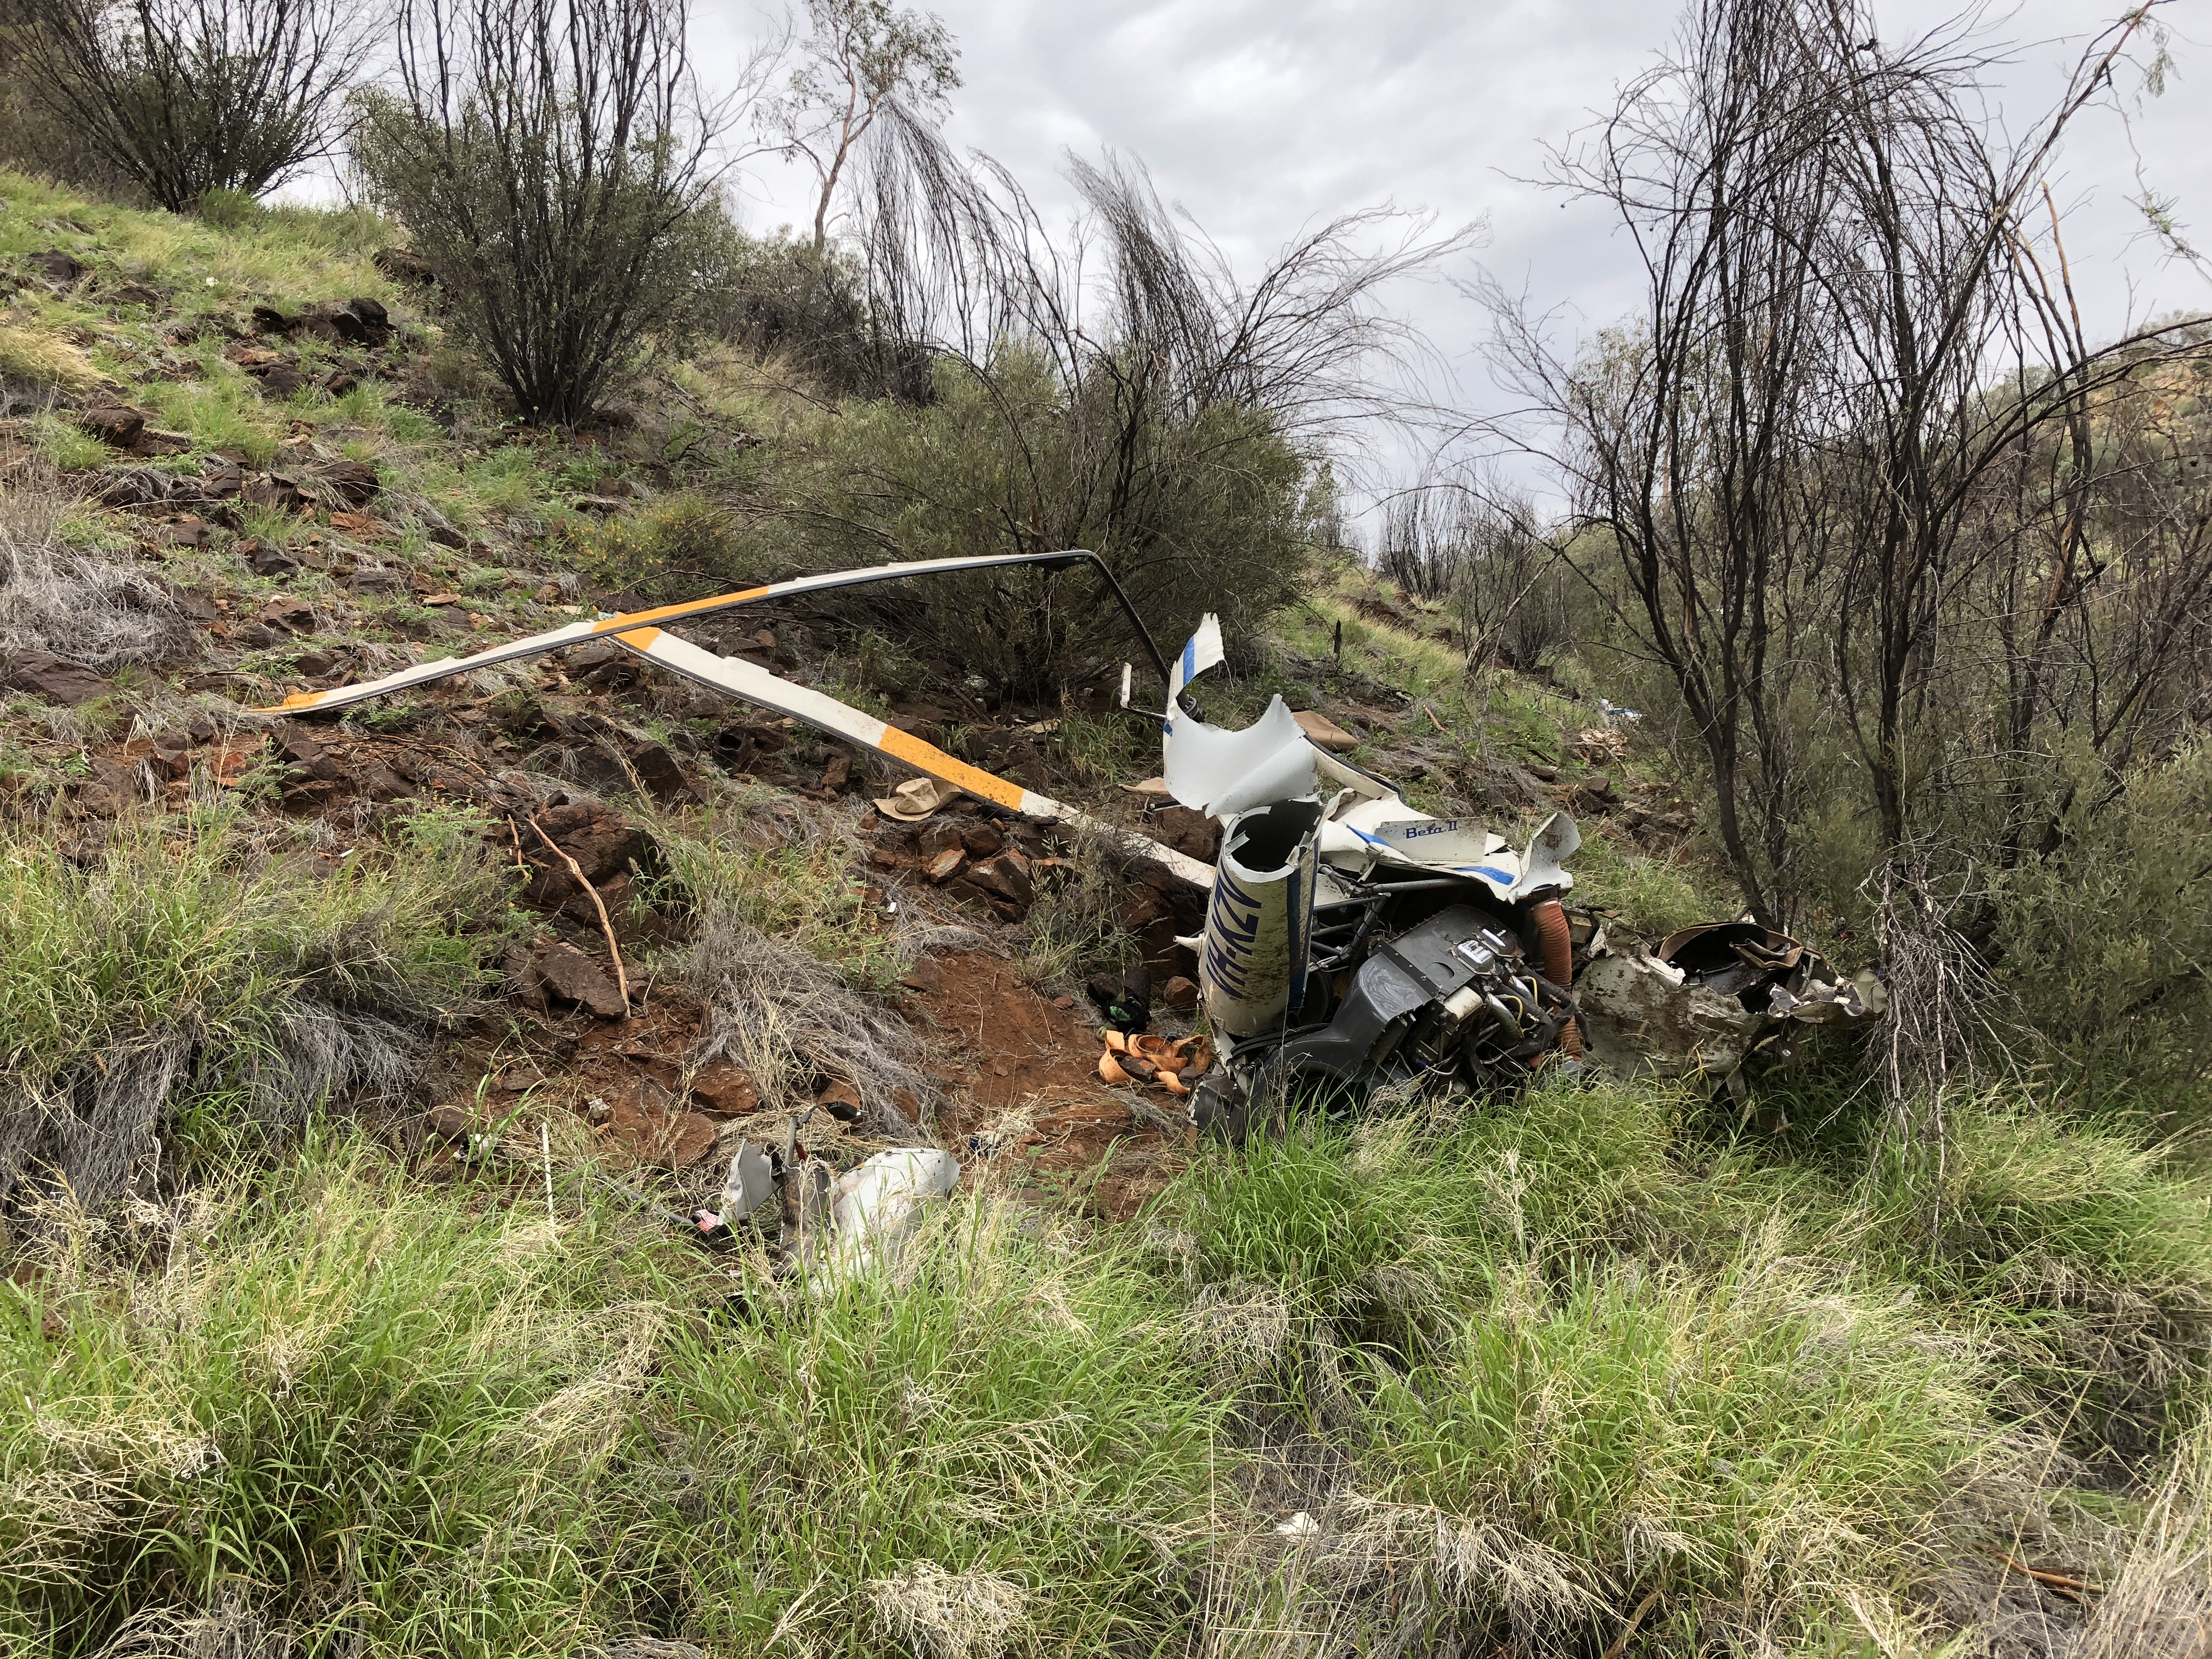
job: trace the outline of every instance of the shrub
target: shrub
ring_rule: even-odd
[[[861,277],[831,244],[819,249],[785,235],[758,240],[740,237],[715,301],[711,328],[759,360],[779,362],[830,396],[894,397],[908,402],[925,402],[933,393],[929,354],[879,329],[868,307]]]
[[[575,0],[517,9],[496,0],[416,0],[401,10],[398,94],[364,96],[354,156],[373,198],[410,227],[415,249],[436,269],[451,313],[530,421],[567,425],[587,417],[612,382],[636,368],[651,344],[672,344],[696,320],[702,278],[725,261],[731,234],[702,162],[709,134],[693,99],[683,5]]]
[[[185,212],[209,191],[258,197],[329,150],[337,112],[367,51],[367,36],[354,9],[334,0],[144,0],[115,8],[78,0],[18,0],[19,26],[9,64],[19,82],[100,171],[131,180],[162,208]]]
[[[587,577],[641,599],[661,603],[744,586],[750,579],[748,561],[752,556],[730,510],[695,496],[680,495],[640,514],[616,517],[587,532],[565,531],[573,561]]]
[[[1224,404],[1185,415],[1161,406],[1136,414],[1117,406],[1107,375],[1071,390],[1038,355],[1009,345],[983,368],[940,358],[933,400],[921,406],[886,399],[850,404],[793,424],[770,467],[754,528],[763,568],[786,573],[909,559],[1089,548],[1109,562],[1164,650],[1172,653],[1206,610],[1219,612],[1230,637],[1248,644],[1268,614],[1299,592],[1315,532],[1306,459],[1269,412]],[[856,589],[832,601],[843,615],[904,643],[923,659],[1024,696],[1047,695],[1063,681],[1141,653],[1112,598],[1090,574],[1060,576],[1016,568]]]

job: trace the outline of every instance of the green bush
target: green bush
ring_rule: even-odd
[[[2212,996],[2202,965],[2212,953],[2212,911],[2202,892],[2212,860],[2212,744],[2199,743],[2135,769],[2115,790],[2091,756],[2067,756],[2051,782],[2053,797],[2067,802],[2057,841],[1990,878],[1985,903],[1999,977],[2017,1006],[2010,1023],[2026,1025],[2063,1053],[2090,1105],[2130,1111],[2161,1134],[2171,1132],[2173,1114],[2191,1126],[2206,1122],[2212,1069]]]
[[[644,513],[613,518],[591,529],[568,528],[564,532],[570,562],[591,580],[647,602],[664,603],[729,591],[752,584],[750,552],[731,511],[694,495],[679,495],[660,502]]]
[[[1071,390],[1040,356],[1007,345],[986,366],[940,359],[930,403],[853,402],[792,422],[750,499],[762,567],[781,575],[908,559],[1089,549],[1105,559],[1170,656],[1206,611],[1218,611],[1237,648],[1249,651],[1267,617],[1299,591],[1324,504],[1309,489],[1312,470],[1270,413],[1224,403],[1188,413],[1122,401],[1116,377],[1102,370]],[[908,645],[922,659],[1024,696],[1047,695],[1065,680],[1144,654],[1096,575],[1002,570],[854,590],[830,600],[845,616]]]
[[[409,227],[415,250],[436,270],[448,313],[530,421],[555,426],[580,422],[656,352],[675,352],[700,323],[734,237],[703,161],[708,138],[684,107],[692,85],[683,51],[683,8],[626,8],[607,0],[576,0],[520,11],[487,0],[435,0],[435,26],[400,36],[396,91],[362,94],[351,151],[374,200]]]

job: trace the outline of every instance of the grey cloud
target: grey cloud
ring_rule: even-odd
[[[1624,0],[1516,0],[1486,5],[1414,0],[1103,0],[1082,5],[951,0],[936,7],[960,40],[967,85],[957,97],[951,136],[1006,163],[1051,216],[1073,206],[1060,173],[1067,149],[1088,155],[1109,146],[1146,164],[1164,198],[1186,209],[1242,269],[1252,269],[1305,226],[1385,201],[1434,210],[1447,225],[1486,218],[1491,235],[1478,257],[1507,284],[1562,310],[1563,325],[1582,334],[1617,319],[1636,297],[1631,251],[1595,210],[1524,182],[1541,171],[1545,145],[1563,142],[1664,45],[1674,28],[1674,8]],[[2073,205],[2068,246],[2097,327],[2111,332],[2133,315],[2212,302],[2212,291],[2196,273],[2165,266],[2140,239],[2133,156],[2120,122],[2097,112],[2080,127],[2053,184]],[[1994,88],[1995,112],[2015,125],[2056,94],[2065,66],[2107,14],[2086,0],[2029,0],[1994,27],[2020,46]],[[2135,139],[2157,162],[2155,183],[2203,216],[2212,242],[2212,152],[2185,80],[2139,112]],[[1453,395],[1475,408],[1501,402],[1472,353],[1486,326],[1478,309],[1444,283],[1410,285],[1397,300],[1456,363]],[[805,181],[767,170],[757,178],[757,224],[804,218]],[[727,44],[757,26],[757,14],[722,3],[701,12],[702,44]],[[1881,7],[1885,32],[1900,40],[1932,13],[1889,0]],[[2187,42],[2175,41],[2185,76],[2195,67]]]

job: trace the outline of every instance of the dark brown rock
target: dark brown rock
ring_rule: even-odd
[[[647,844],[643,834],[607,808],[578,802],[546,809],[537,814],[536,822],[579,865],[586,878],[596,885],[627,870],[643,855]],[[536,842],[525,825],[523,839],[534,863],[552,862],[567,883],[567,868],[546,852],[542,842]]]
[[[1167,1007],[1179,1013],[1190,1013],[1196,1009],[1200,988],[1192,980],[1181,975],[1169,978],[1162,988],[1161,996]]]
[[[26,255],[24,263],[48,280],[72,285],[82,280],[88,272],[89,267],[70,254],[58,248]]]
[[[449,1142],[463,1141],[471,1131],[471,1115],[463,1108],[449,1104],[432,1108],[425,1114],[423,1123],[428,1133]]]
[[[243,471],[239,463],[226,457],[210,456],[203,460],[199,488],[202,495],[219,500],[237,496],[243,488]]]
[[[90,758],[88,776],[76,787],[75,799],[80,810],[95,817],[112,817],[139,803],[144,797],[137,768],[107,757],[95,757]]]
[[[323,302],[306,308],[295,325],[298,331],[375,349],[388,343],[394,331],[384,306],[373,297],[359,296],[339,301]]]
[[[975,864],[968,871],[966,879],[989,894],[1021,908],[1026,909],[1034,895],[1033,882],[1024,861],[1017,854],[1010,854]]]
[[[124,283],[106,292],[106,297],[112,303],[121,305],[152,306],[159,303],[161,296],[156,290],[144,284],[133,282]]]
[[[313,608],[302,601],[284,595],[270,599],[256,615],[255,620],[265,626],[295,633],[305,633],[312,630],[314,625]]]
[[[276,755],[300,775],[320,781],[335,782],[343,775],[337,761],[313,732],[296,722],[286,721],[276,729],[275,747]]]
[[[107,681],[88,665],[42,651],[22,651],[0,658],[0,684],[71,707],[81,706],[106,694],[111,690]]]
[[[373,801],[382,803],[409,798],[416,793],[412,784],[386,766],[374,763],[362,775],[359,791]]]
[[[307,386],[307,377],[294,365],[284,363],[274,363],[251,372],[258,381],[260,392],[264,398],[289,398]]]
[[[242,544],[235,550],[256,574],[266,577],[288,577],[296,573],[301,562],[284,548],[257,540],[251,540]]]
[[[633,745],[627,755],[631,768],[653,797],[664,803],[691,799],[694,796],[683,771],[665,746],[657,742],[645,742]]]
[[[76,417],[79,425],[102,441],[117,449],[127,451],[134,450],[145,428],[145,416],[141,411],[125,406],[105,406],[80,411]]]
[[[989,859],[998,854],[1005,844],[1003,835],[996,827],[989,823],[979,823],[966,826],[959,831],[960,842],[969,855],[979,860]]]
[[[314,470],[317,481],[337,489],[349,506],[357,508],[374,500],[380,490],[380,477],[374,465],[361,461],[344,460],[326,463]]]
[[[279,472],[246,477],[240,491],[240,499],[249,503],[277,511],[296,510],[306,504],[306,499],[290,477]]]
[[[580,1005],[601,1018],[625,1018],[629,1012],[613,980],[592,959],[568,945],[556,944],[538,957],[535,966],[539,981],[552,996]]]
[[[435,284],[437,278],[434,269],[428,261],[412,252],[396,247],[378,250],[372,257],[372,263],[377,270],[395,282],[418,286]]]

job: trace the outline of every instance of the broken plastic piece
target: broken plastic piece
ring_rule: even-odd
[[[777,1183],[775,1168],[768,1151],[741,1139],[732,1159],[721,1200],[723,1222],[731,1225],[754,1214],[775,1197]]]
[[[826,1265],[832,1278],[847,1278],[892,1264],[920,1224],[927,1201],[951,1194],[961,1170],[951,1155],[935,1148],[907,1148],[877,1153],[836,1181],[829,1194],[829,1206],[834,1231]]]
[[[924,776],[909,779],[896,787],[889,797],[874,799],[873,804],[882,814],[902,822],[914,823],[926,819],[956,798],[960,792],[935,777]]]

